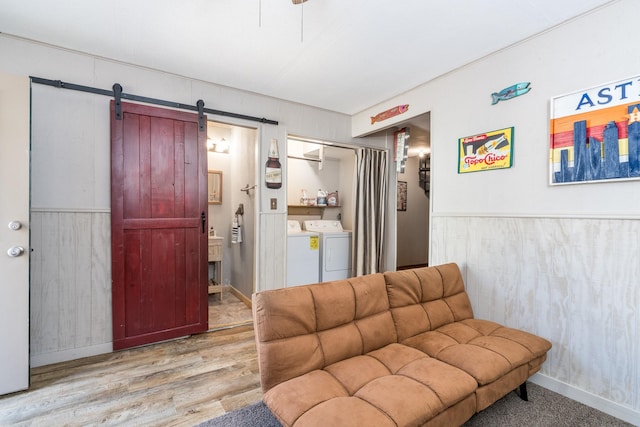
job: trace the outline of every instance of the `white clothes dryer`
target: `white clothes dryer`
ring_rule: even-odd
[[[308,220],[303,222],[304,230],[319,233],[320,248],[319,273],[319,280],[322,282],[345,279],[352,276],[351,250],[352,248],[352,232],[348,230],[344,230],[340,221],[332,220]]]
[[[286,285],[287,287],[307,284],[311,284],[320,282],[319,273],[319,261],[320,257],[319,242],[319,232],[302,231],[299,221],[292,220],[288,220],[287,227],[287,266]]]

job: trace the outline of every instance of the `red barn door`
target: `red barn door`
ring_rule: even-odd
[[[122,120],[115,120],[113,100],[111,106],[111,192],[113,345],[115,350],[159,341],[204,331],[208,328],[207,259],[207,176],[206,133],[198,130],[198,116],[194,114],[134,104],[122,103]]]

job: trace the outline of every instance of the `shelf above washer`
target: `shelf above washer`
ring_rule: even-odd
[[[341,206],[322,206],[292,205],[288,205],[288,215],[322,215],[325,209],[341,208]]]

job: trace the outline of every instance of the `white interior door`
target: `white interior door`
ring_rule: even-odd
[[[0,74],[0,184],[2,188],[0,194],[0,395],[25,389],[29,387],[29,173],[29,79],[25,77]]]

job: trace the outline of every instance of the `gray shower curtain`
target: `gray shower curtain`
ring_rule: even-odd
[[[385,151],[367,148],[359,148],[357,152],[356,175],[356,187],[354,241],[354,273],[358,276],[382,271],[384,258],[385,215],[387,202],[388,174],[388,166],[387,155]]]

